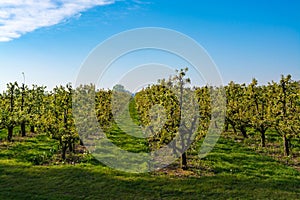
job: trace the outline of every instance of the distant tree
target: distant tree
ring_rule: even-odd
[[[120,84],[116,84],[113,88],[113,91],[122,92],[131,93],[127,90],[126,90],[124,86]]]

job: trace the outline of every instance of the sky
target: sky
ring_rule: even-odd
[[[267,84],[270,80],[278,81],[281,75],[291,74],[294,80],[300,80],[300,1],[296,0],[253,0],[249,1],[235,0],[213,0],[209,1],[181,0],[86,0],[1,0],[0,5],[0,90],[5,89],[7,83],[17,81],[22,84],[23,78],[22,71],[25,75],[25,83],[29,85],[33,84],[44,85],[51,89],[56,85],[65,84],[69,82],[74,83],[82,65],[92,51],[100,44],[114,35],[127,30],[146,27],[160,27],[174,30],[184,34],[191,38],[204,48],[216,65],[225,85],[232,80],[239,83],[250,83],[252,78],[258,79],[260,84]],[[99,83],[99,87],[107,88],[118,82],[120,78],[135,66],[145,63],[157,63],[166,64],[174,68],[189,66],[184,60],[171,56],[164,52],[145,50],[120,59],[112,65],[110,72]],[[194,84],[204,84],[200,77],[195,77],[192,69],[189,75],[194,78]]]

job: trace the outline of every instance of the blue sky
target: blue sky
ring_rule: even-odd
[[[257,78],[262,85],[272,80],[278,81],[281,74],[291,74],[294,79],[300,80],[300,1],[294,0],[287,1],[279,0],[253,0],[249,1],[235,0],[218,1],[214,0],[208,1],[176,0],[172,1],[162,0],[123,0],[117,1],[95,0],[30,0],[20,1],[1,0],[0,5],[0,89],[5,88],[6,83],[14,81],[22,82],[22,72],[25,72],[27,84],[47,85],[50,89],[56,85],[74,81],[82,63],[88,55],[97,45],[113,35],[133,28],[152,27],[160,27],[172,29],[187,35],[195,40],[205,48],[216,64],[225,83],[232,81],[249,83],[253,77]],[[121,71],[123,65],[119,64],[114,71]],[[113,79],[113,72],[109,75]],[[184,64],[178,62],[178,66]],[[172,64],[176,65],[173,60]]]

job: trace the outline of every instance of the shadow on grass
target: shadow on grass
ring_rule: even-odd
[[[49,138],[45,135],[40,134],[42,135],[37,135],[33,137],[30,137],[22,138],[22,141],[18,141],[10,142],[4,141],[0,146],[0,158],[3,159],[15,159],[19,161],[20,162],[30,162],[34,164],[42,164],[46,162],[56,153],[58,146],[58,142],[54,140]]]
[[[299,198],[300,192],[299,186],[300,182],[299,178],[288,178],[282,177],[278,179],[240,176],[227,174],[221,174],[209,177],[189,178],[180,178],[164,176],[156,176],[149,174],[130,174],[118,172],[102,166],[82,165],[78,165],[72,166],[68,165],[62,166],[32,166],[18,163],[13,160],[0,160],[0,199],[203,199],[263,199],[295,199]]]
[[[300,173],[293,169],[283,165],[269,157],[263,156],[254,152],[238,143],[227,139],[221,138],[220,139],[212,152],[202,160],[195,159],[193,162],[202,164],[213,168],[213,176],[191,177],[177,177],[168,175],[151,173],[149,174],[131,174],[118,172],[102,165],[95,161],[88,164],[69,165],[33,166],[27,161],[31,154],[38,155],[50,148],[55,141],[49,140],[43,136],[39,136],[36,138],[31,138],[25,143],[17,143],[7,149],[1,149],[0,154],[0,199],[296,199],[300,197]],[[127,147],[134,149],[134,141]],[[201,170],[201,168],[196,168],[196,170]]]

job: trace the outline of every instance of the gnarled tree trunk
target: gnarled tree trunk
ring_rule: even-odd
[[[283,134],[283,141],[284,145],[283,143],[284,147],[284,154],[285,156],[289,156],[290,154],[289,145],[289,141],[285,134]]]
[[[13,126],[9,126],[8,129],[8,141],[11,141],[12,139],[13,133],[13,129],[14,127]]]
[[[184,170],[188,169],[187,168],[187,156],[185,151],[181,156],[180,164],[180,168]]]
[[[21,125],[21,136],[24,137],[26,136],[26,127],[25,122],[22,122]]]

